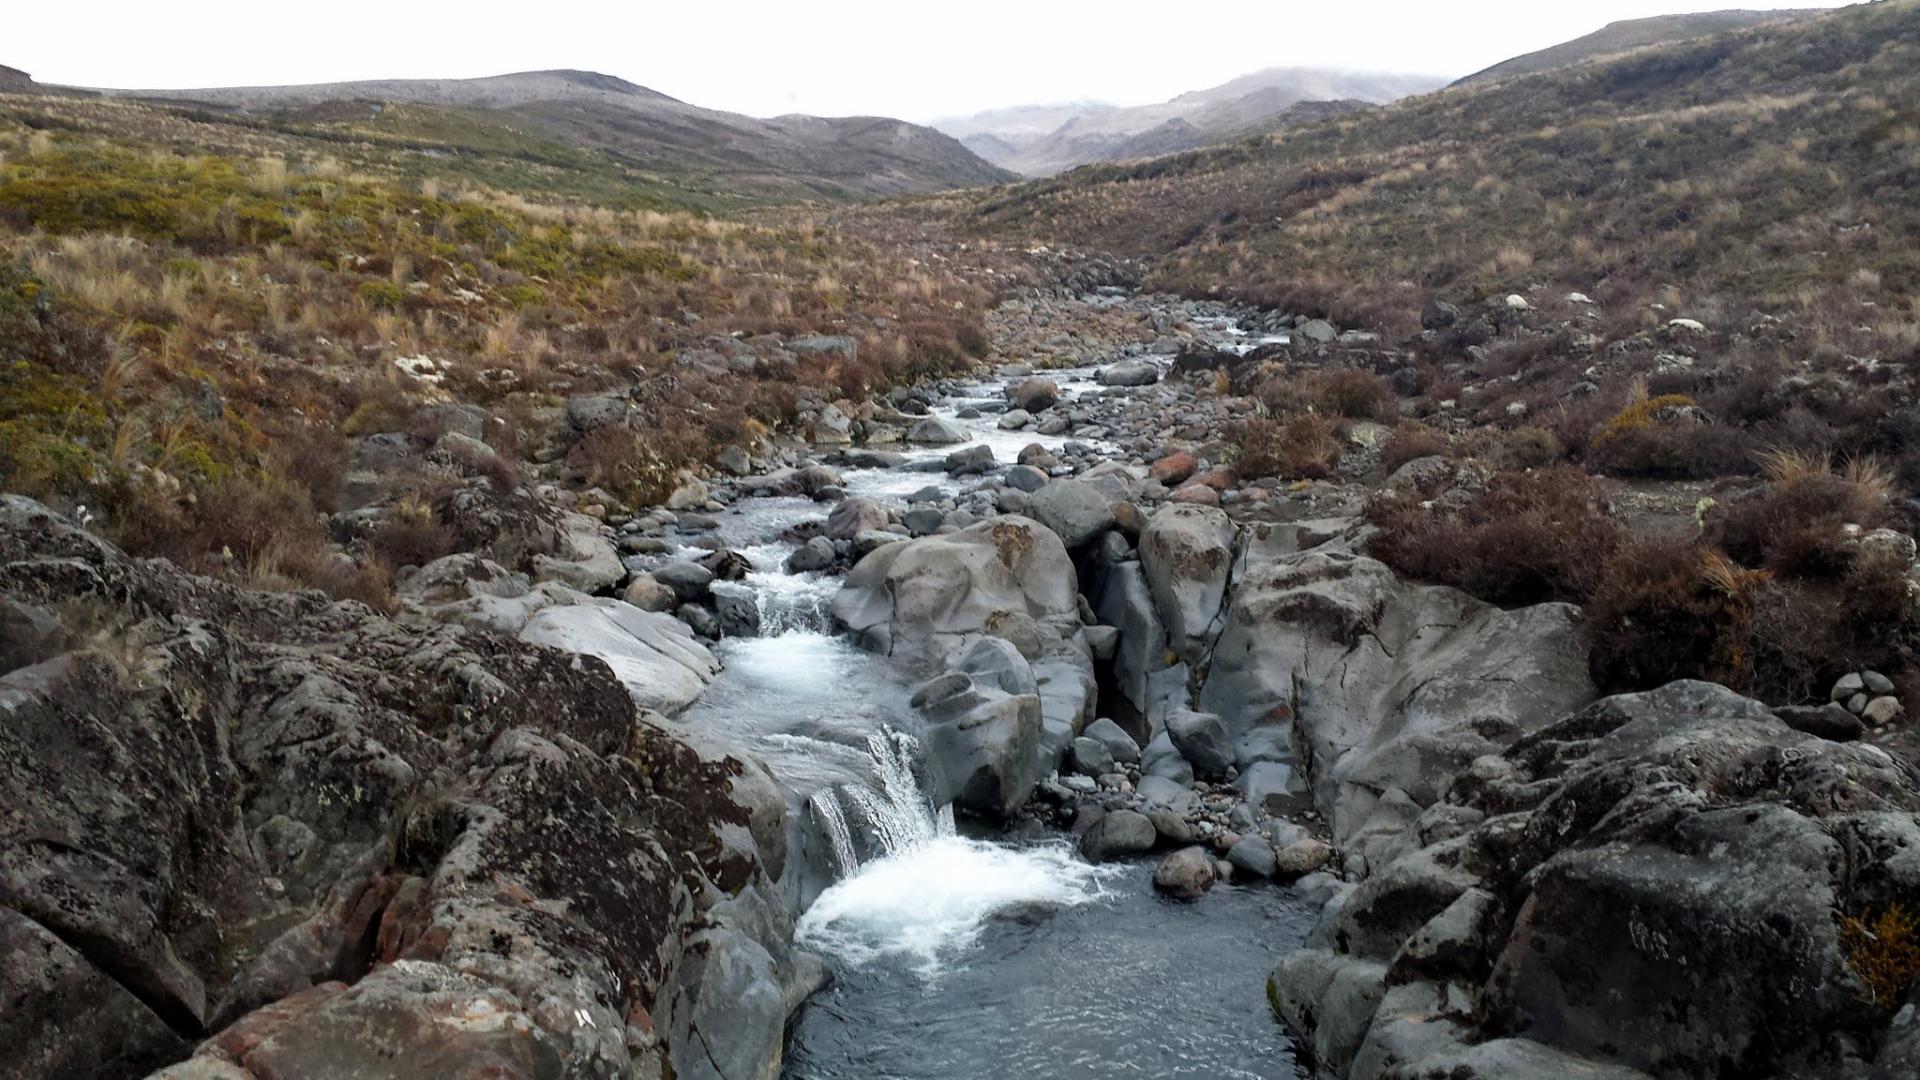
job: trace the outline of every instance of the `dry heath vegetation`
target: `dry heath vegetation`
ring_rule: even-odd
[[[421,177],[421,157],[384,158],[361,147],[350,165],[328,143],[126,103],[0,97],[0,488],[79,508],[129,548],[270,585],[317,585],[380,602],[390,566],[438,553],[431,520],[409,530],[405,513],[343,556],[326,534],[353,436],[416,430],[435,407],[458,401],[514,421],[487,435],[499,457],[486,466],[502,490],[514,487],[534,446],[517,443],[574,394],[631,389],[641,416],[623,444],[582,465],[638,499],[683,469],[790,421],[800,401],[832,399],[956,366],[980,346],[985,293],[893,248],[831,231],[798,212],[759,224],[679,210],[583,203],[540,189],[496,190],[460,172]],[[854,337],[858,356],[805,356],[739,376],[681,362],[704,341],[821,332]],[[418,492],[422,506],[446,493]]]

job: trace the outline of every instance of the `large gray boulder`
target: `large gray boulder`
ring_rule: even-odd
[[[603,660],[641,707],[669,714],[682,710],[702,693],[718,674],[721,665],[682,621],[664,613],[646,611],[620,600],[583,597],[580,603],[549,606],[534,614],[518,633],[521,640]]]
[[[1165,714],[1165,729],[1174,746],[1193,767],[1196,775],[1205,780],[1219,779],[1235,762],[1233,741],[1219,715],[1178,708]]]
[[[1056,533],[1069,549],[1077,549],[1099,537],[1115,525],[1114,502],[1095,486],[1073,479],[1055,479],[1032,492],[1026,513]]]
[[[953,669],[917,687],[911,703],[927,719],[926,748],[938,805],[950,802],[963,810],[993,819],[1011,818],[1051,768],[1051,761],[1041,754],[1042,718],[1041,700],[1028,662],[1009,641],[993,637],[978,638]]]
[[[1324,913],[1306,948],[1283,960],[1269,986],[1277,1010],[1332,1076],[1756,1076],[1864,1075],[1909,987],[1879,999],[1841,918],[1874,919],[1920,891],[1920,770],[1872,746],[1834,743],[1791,730],[1762,705],[1712,684],[1681,682],[1651,692],[1606,699],[1471,764],[1402,840],[1400,854]],[[1484,1037],[1495,1032],[1516,1043],[1495,1053]]]
[[[1160,377],[1159,367],[1148,361],[1123,361],[1103,368],[1098,374],[1098,380],[1102,385],[1112,387],[1132,387],[1149,386],[1158,382]]]
[[[1155,676],[1169,668],[1166,630],[1157,612],[1141,563],[1136,560],[1112,564],[1098,571],[1091,602],[1099,622],[1119,630],[1113,663],[1113,676],[1119,692],[1136,711],[1144,715],[1155,712]]]
[[[1187,664],[1197,664],[1209,650],[1224,618],[1228,585],[1234,561],[1235,528],[1225,513],[1214,507],[1171,502],[1156,512],[1142,531],[1139,545],[1141,563],[1157,614],[1166,628],[1170,648]]]
[[[927,417],[918,421],[907,430],[905,437],[908,442],[932,445],[944,445],[961,443],[967,441],[969,437],[966,431],[950,421],[939,417]]]
[[[683,1009],[724,1016],[751,981],[709,980],[669,993],[686,926],[725,922],[726,899],[774,885],[746,807],[733,801],[738,763],[701,760],[634,700],[604,662],[409,612],[395,619],[314,593],[265,593],[183,573],[164,560],[133,560],[30,500],[0,495],[0,598],[41,612],[88,613],[44,654],[0,671],[0,999],[10,1079],[135,1076],[165,1065],[168,1080],[281,1076],[704,1076],[702,1060],[752,1065],[728,1075],[777,1075],[781,1017],[756,1012],[752,1026],[716,1022],[702,1031],[699,1053],[668,1061],[671,1041],[632,1038],[635,1024],[672,1032]],[[547,606],[566,591],[469,560],[481,586]],[[432,608],[436,599],[484,622],[484,600],[443,572],[407,601]],[[794,995],[808,985],[794,962]]]
[[[1550,604],[1506,612],[1449,588],[1404,583],[1377,560],[1318,550],[1271,561],[1249,563],[1237,588],[1197,704],[1219,715],[1236,736],[1265,725],[1292,725],[1311,779],[1317,808],[1330,819],[1336,844],[1362,854],[1440,798],[1448,779],[1482,754],[1492,753],[1593,699],[1575,607]]]
[[[889,544],[864,557],[851,571],[833,602],[834,617],[868,645],[923,676],[946,670],[951,659],[1009,614],[1027,616],[1057,637],[1071,634],[1078,627],[1077,580],[1065,547],[1052,531],[1026,517],[1003,515],[956,532]]]
[[[835,506],[828,516],[825,535],[833,539],[851,540],[863,533],[885,529],[890,524],[890,516],[886,506],[874,500],[861,497],[853,497],[844,500]]]

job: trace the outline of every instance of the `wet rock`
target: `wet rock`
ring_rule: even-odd
[[[815,536],[800,546],[788,557],[787,568],[790,573],[807,573],[825,570],[833,566],[836,560],[836,553],[832,541],[823,536]]]
[[[715,577],[713,571],[697,563],[689,562],[674,562],[663,565],[652,572],[656,581],[672,590],[682,602],[691,602],[703,598],[708,592]]]
[[[1152,850],[1156,843],[1158,835],[1151,820],[1145,815],[1132,810],[1122,809],[1105,814],[1081,839],[1080,845],[1083,856],[1092,862],[1108,861],[1145,853]]]
[[[1007,394],[1009,401],[1017,408],[1031,414],[1037,414],[1053,406],[1060,398],[1059,386],[1051,380],[1042,378],[1029,378],[1009,388]]]
[[[742,581],[754,570],[753,564],[749,558],[739,552],[723,548],[701,558],[697,564],[713,575],[714,580],[725,581]]]
[[[1126,361],[1110,365],[1100,370],[1097,377],[1102,385],[1112,387],[1136,387],[1153,385],[1159,381],[1160,375],[1159,368],[1153,363],[1146,361]]]
[[[1214,859],[1198,846],[1185,848],[1167,855],[1154,870],[1153,881],[1154,889],[1176,899],[1196,900],[1210,890],[1218,878]]]
[[[920,420],[907,430],[905,437],[908,442],[914,443],[940,445],[966,442],[969,437],[965,430],[951,422],[939,417],[929,417]]]
[[[945,470],[952,476],[980,475],[992,471],[996,464],[992,450],[988,445],[980,444],[955,451],[947,455],[944,461]]]
[[[1029,663],[1012,644],[1000,638],[979,637],[951,670],[917,688],[911,702],[928,720],[926,747],[936,775],[947,785],[935,799],[991,819],[1012,818],[1052,766],[1039,752],[1042,729],[1041,702]]]
[[[832,539],[849,540],[864,532],[885,529],[890,523],[890,515],[884,504],[860,496],[843,500],[828,515],[825,535]]]
[[[1003,413],[995,423],[1001,430],[1015,431],[1023,429],[1031,425],[1033,421],[1033,415],[1025,410],[1016,408]]]
[[[1237,871],[1248,876],[1263,879],[1273,879],[1277,873],[1277,862],[1274,849],[1265,838],[1257,836],[1245,836],[1231,846],[1227,854],[1227,860]]]

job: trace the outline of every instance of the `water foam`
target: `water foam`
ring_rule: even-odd
[[[909,959],[926,976],[937,974],[943,961],[971,945],[993,915],[1009,908],[1036,905],[1077,905],[1097,898],[1105,871],[1081,861],[1065,843],[1013,848],[956,836],[951,806],[934,808],[921,786],[915,767],[921,749],[916,739],[890,729],[868,736],[875,781],[869,785],[843,785],[816,793],[811,802],[829,838],[845,878],[822,894],[801,918],[795,935],[802,943],[857,967],[888,956]],[[849,807],[865,828],[858,840],[850,826]],[[859,839],[865,839],[873,855],[862,863]]]
[[[796,941],[855,967],[887,957],[910,960],[923,976],[937,976],[943,964],[975,943],[990,919],[1000,911],[1032,905],[1074,906],[1098,899],[1106,872],[1083,861],[1063,842],[1017,849],[958,836],[944,836],[869,863],[822,894],[798,921]]]

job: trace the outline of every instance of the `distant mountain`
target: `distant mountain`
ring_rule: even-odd
[[[1819,9],[1731,10],[1661,16],[1614,22],[1595,32],[1549,48],[1516,57],[1459,80],[1458,85],[1492,81],[1549,70],[1649,46],[1678,42],[1725,32],[1798,20],[1826,13]]]
[[[1346,101],[1377,105],[1440,87],[1445,80],[1421,76],[1294,68],[1275,68],[1238,78],[1214,88],[1190,92],[1160,104],[1128,108],[1094,104],[1021,107],[935,121],[934,127],[962,139],[993,163],[1029,176],[1051,175],[1082,164],[1127,159],[1224,142],[1252,130],[1274,125],[1288,108],[1302,102]]]
[[[878,117],[823,118],[797,115],[762,119],[702,108],[612,76],[586,71],[554,70],[471,79],[386,80],[322,84],[171,90],[101,90],[106,95],[388,134],[399,131],[480,129],[488,139],[539,138],[605,154],[623,165],[691,179],[762,197],[838,198],[916,193],[997,183],[1012,178],[951,137],[926,127]]]

